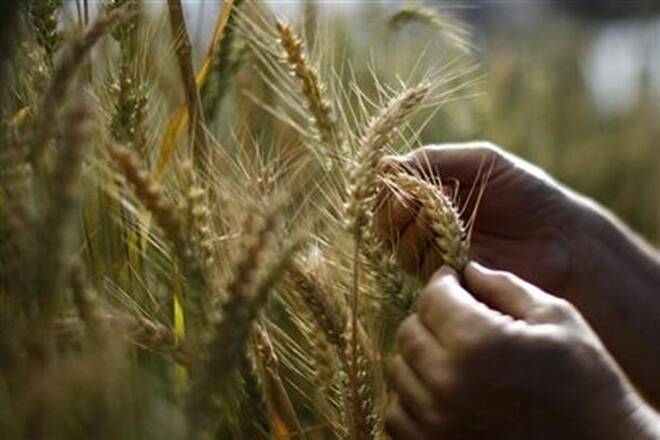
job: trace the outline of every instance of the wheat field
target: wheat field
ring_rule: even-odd
[[[547,64],[575,62],[560,43],[529,63],[543,87],[523,74],[530,68],[501,53],[479,53],[472,31],[449,11],[406,6],[396,11],[372,6],[364,17],[321,15],[313,1],[303,2],[304,15],[290,22],[264,3],[248,0],[224,0],[207,47],[198,46],[180,0],[169,0],[155,13],[139,0],[107,0],[96,14],[89,14],[87,1],[36,0],[29,2],[10,1],[0,25],[1,84],[0,224],[0,438],[371,439],[385,438],[382,416],[388,394],[382,366],[396,350],[393,336],[400,321],[411,311],[423,280],[400,268],[391,247],[382,242],[373,228],[374,210],[393,192],[423,206],[445,262],[459,269],[468,261],[471,223],[478,211],[466,213],[437,176],[386,167],[388,157],[431,142],[488,138],[544,166],[570,184],[605,202],[653,240],[658,235],[660,200],[649,188],[660,174],[653,150],[658,109],[643,101],[622,119],[603,125],[591,118],[575,77],[558,78]],[[528,118],[544,102],[556,130],[528,131]],[[350,38],[353,20],[364,20],[372,38]],[[598,161],[618,161],[617,173],[609,173]],[[585,109],[578,118],[566,115],[566,105]],[[475,191],[487,191],[487,172]],[[620,145],[633,142],[633,153]]]

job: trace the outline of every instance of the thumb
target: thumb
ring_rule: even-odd
[[[423,176],[439,176],[443,178],[456,179],[462,187],[469,188],[479,179],[480,168],[485,164],[495,163],[501,151],[493,145],[485,142],[472,142],[468,143],[460,143],[424,146],[400,158],[399,165],[417,171]]]
[[[475,262],[470,262],[464,272],[464,281],[468,289],[477,299],[485,303],[492,308],[518,319],[525,319],[535,307],[544,302],[545,294],[540,290],[509,272],[491,270]]]

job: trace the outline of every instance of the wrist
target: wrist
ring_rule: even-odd
[[[657,413],[638,395],[631,389],[624,398],[613,407],[593,416],[591,421],[585,420],[592,426],[587,431],[587,438],[598,439],[625,440],[660,440],[660,420]]]

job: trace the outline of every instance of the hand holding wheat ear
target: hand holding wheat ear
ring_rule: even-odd
[[[420,215],[428,223],[428,227],[432,235],[431,246],[435,246],[442,258],[441,266],[446,264],[461,272],[468,261],[468,231],[457,209],[451,199],[439,188],[423,179],[404,173],[399,173],[385,178],[385,182],[395,191],[400,193],[407,198],[412,198],[420,204]]]
[[[536,167],[490,144],[475,142],[424,147],[396,159],[397,168],[419,176],[442,176],[443,183],[456,188],[454,205],[461,208],[466,224],[470,225],[470,254],[472,258],[499,269],[510,271],[548,291],[561,296],[570,295],[570,245],[581,232],[577,229],[587,211],[580,199]],[[443,255],[438,246],[430,246],[435,234],[430,227],[430,219],[420,208],[420,204],[395,193],[380,204],[375,216],[375,228],[381,238],[394,246],[401,266],[426,278],[443,264]],[[490,169],[490,175],[482,197],[475,197],[480,177]],[[478,198],[478,211],[475,216],[474,206]],[[467,220],[470,214],[474,215],[474,221]]]

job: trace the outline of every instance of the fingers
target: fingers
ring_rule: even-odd
[[[464,272],[464,280],[473,295],[494,309],[518,319],[525,319],[536,306],[545,299],[542,292],[508,272],[490,270],[475,262],[470,262]]]
[[[469,332],[473,326],[485,326],[494,324],[498,319],[498,314],[489,309],[486,305],[478,301],[466,290],[460,284],[457,273],[446,265],[432,275],[432,277],[421,293],[417,306],[417,312],[423,324],[442,342],[449,344],[452,338],[463,333]]]
[[[402,405],[407,408],[414,419],[429,423],[428,417],[434,413],[435,401],[428,387],[422,382],[408,362],[406,362],[400,354],[391,360],[388,364],[388,375],[392,388],[397,394]]]
[[[423,433],[414,420],[404,408],[401,404],[396,394],[394,394],[391,399],[386,412],[386,430],[394,439],[413,440],[419,440],[425,438]]]
[[[423,383],[430,390],[436,402],[450,399],[453,392],[452,385],[452,379],[449,362],[449,358],[441,343],[426,326],[422,323],[417,314],[413,314],[404,321],[398,329],[397,340],[400,356],[392,362],[390,372],[395,380],[394,374],[402,370],[411,373]],[[430,400],[419,397],[416,402],[428,403]],[[405,368],[399,365],[397,359],[406,363]],[[398,391],[397,384],[406,385],[400,382],[395,382],[394,387]]]

